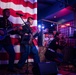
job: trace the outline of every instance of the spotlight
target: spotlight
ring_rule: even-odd
[[[38,25],[38,28],[41,28],[41,25]]]
[[[53,24],[51,24],[51,27],[53,27]]]
[[[44,26],[42,26],[42,29],[44,29]]]

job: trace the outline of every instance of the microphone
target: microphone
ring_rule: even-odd
[[[23,15],[19,13],[15,13],[18,14],[16,15],[23,16]]]

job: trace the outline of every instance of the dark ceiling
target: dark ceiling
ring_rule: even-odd
[[[47,12],[48,9],[49,11],[49,8],[53,6],[56,2],[56,0],[38,0],[38,20],[45,16]],[[45,12],[46,12],[46,13],[45,14]],[[42,15],[42,16],[41,17],[41,15]]]
[[[43,7],[43,9],[44,9],[55,4],[56,2],[56,0],[38,0],[38,7],[41,11]],[[42,7],[42,8],[41,9],[41,7]]]
[[[48,20],[57,22],[61,20],[66,19],[66,21],[72,20],[74,15],[74,11],[72,10],[75,10],[76,6],[73,6],[76,4],[76,0],[38,0],[38,21],[40,21],[42,19],[47,19]],[[72,18],[69,18],[70,17]]]

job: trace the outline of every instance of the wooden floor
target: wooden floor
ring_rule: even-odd
[[[28,67],[28,71],[30,72],[26,73],[27,69],[27,65],[25,64],[23,68],[24,69],[19,69],[15,68],[15,71],[17,72],[9,72],[7,69],[7,65],[0,65],[0,75],[33,75],[32,69],[33,67],[31,63],[29,63]],[[76,68],[72,65],[60,65],[62,66],[58,66],[58,74],[56,75],[76,75]]]

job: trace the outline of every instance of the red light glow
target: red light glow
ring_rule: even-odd
[[[61,28],[67,27],[65,25],[61,25]]]
[[[69,26],[70,26],[70,23],[68,23],[64,25]]]

